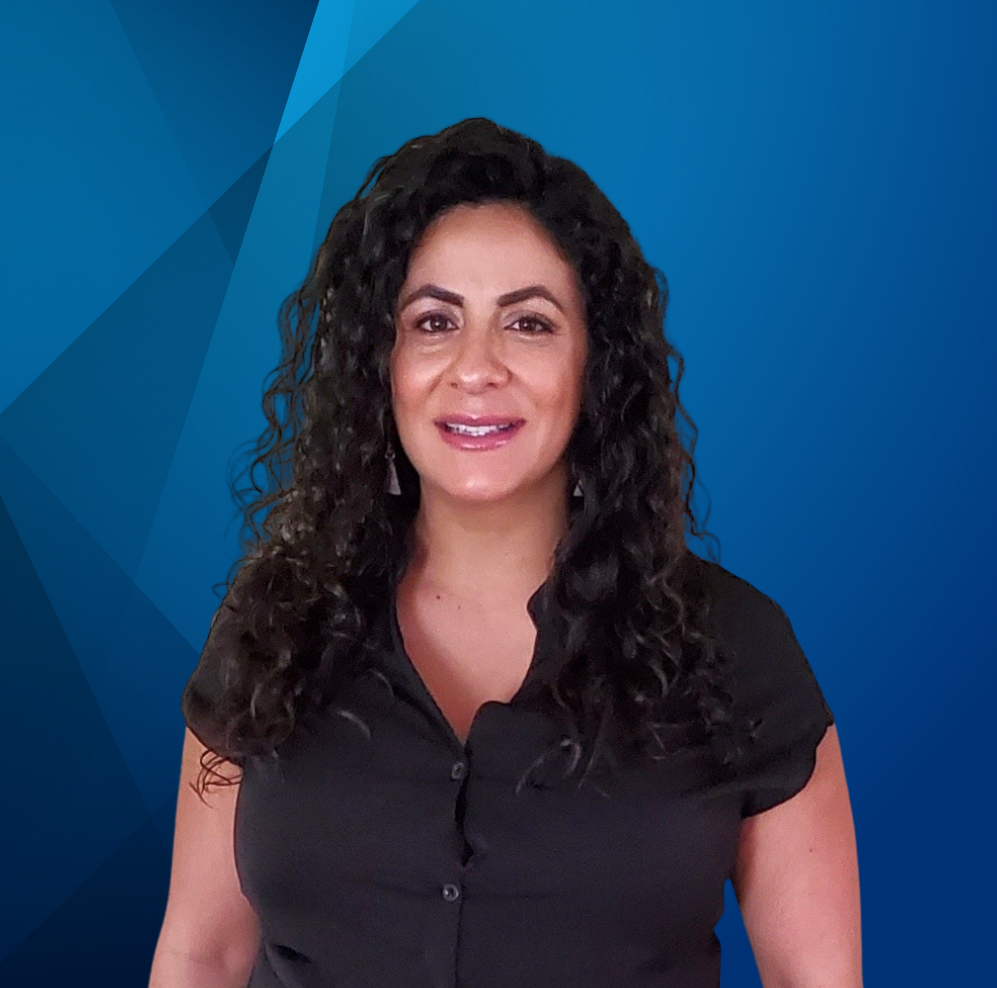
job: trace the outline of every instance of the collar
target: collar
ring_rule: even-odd
[[[442,715],[405,649],[396,609],[396,582],[392,581],[379,615],[378,624],[378,639],[381,644],[378,664],[394,683],[426,709],[432,711],[442,719]],[[551,584],[549,576],[528,599],[526,609],[537,630],[533,654],[523,682],[508,704],[516,705],[530,698],[539,686],[541,673],[557,653],[561,637],[558,632],[559,626],[551,599]]]

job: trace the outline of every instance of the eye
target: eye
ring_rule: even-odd
[[[525,332],[532,335],[553,332],[553,327],[546,321],[536,316],[530,315],[522,316],[513,323],[514,327],[517,323],[526,324]]]
[[[438,312],[433,312],[425,315],[415,322],[415,327],[429,334],[434,334],[446,331],[447,327],[445,326],[440,327],[438,322],[449,323],[453,324],[446,314]],[[437,322],[436,326],[432,328],[424,328],[424,323]]]

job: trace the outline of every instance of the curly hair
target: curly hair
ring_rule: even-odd
[[[328,707],[341,685],[361,668],[376,607],[392,589],[405,563],[405,536],[419,506],[419,478],[400,443],[392,412],[388,359],[395,340],[394,309],[411,254],[432,219],[458,204],[513,202],[537,220],[574,267],[582,289],[589,343],[580,416],[566,451],[571,487],[579,483],[583,498],[556,550],[549,582],[550,598],[565,631],[560,660],[542,681],[541,700],[564,723],[570,774],[588,750],[588,772],[600,753],[664,757],[660,728],[668,722],[685,724],[683,743],[709,743],[725,765],[741,751],[725,679],[726,657],[708,627],[709,602],[684,533],[703,537],[692,506],[696,429],[678,399],[684,361],[663,333],[669,286],[662,272],[647,262],[624,219],[580,166],[546,152],[537,142],[484,118],[472,118],[407,143],[374,163],[356,195],[337,212],[304,280],[280,307],[281,359],[262,397],[267,426],[251,451],[247,488],[228,480],[244,521],[239,541],[243,552],[226,581],[225,618],[212,632],[227,658],[226,694],[214,712],[221,742],[202,756],[201,790],[221,761],[273,754],[304,717]],[[389,445],[394,454],[400,494],[387,493]],[[677,427],[680,415],[689,426],[688,450]]]

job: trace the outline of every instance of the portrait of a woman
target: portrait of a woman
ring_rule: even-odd
[[[702,535],[692,501],[695,460],[680,427],[682,358],[666,335],[667,280],[644,256],[624,219],[581,167],[482,117],[412,140],[375,163],[355,196],[337,212],[303,282],[280,309],[281,360],[262,402],[268,425],[254,452],[268,479],[244,505],[249,536],[181,701],[186,725],[169,896],[149,988],[249,985],[253,988],[701,988],[720,984],[719,922],[731,880],[764,987],[861,986],[859,883],[854,829],[835,720],[782,607],[747,580],[692,552],[686,536]]]

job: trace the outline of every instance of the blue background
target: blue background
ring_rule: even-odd
[[[722,545],[721,563],[775,598],[786,610],[837,718],[860,846],[866,984],[964,984],[986,980],[984,942],[994,920],[991,726],[993,687],[995,337],[997,5],[886,0],[768,3],[403,0],[218,0],[7,0],[0,14],[0,92],[4,92],[0,256],[0,592],[7,749],[1,827],[0,984],[145,985],[166,898],[182,734],[179,695],[203,645],[220,581],[238,550],[225,470],[237,446],[260,431],[262,380],[277,360],[276,305],[299,281],[335,210],[355,191],[374,158],[467,116],[486,115],[585,167],[629,221],[648,258],[670,278],[669,333],[687,361],[681,396],[699,430],[697,501]],[[730,886],[721,926],[725,987],[759,984]]]

